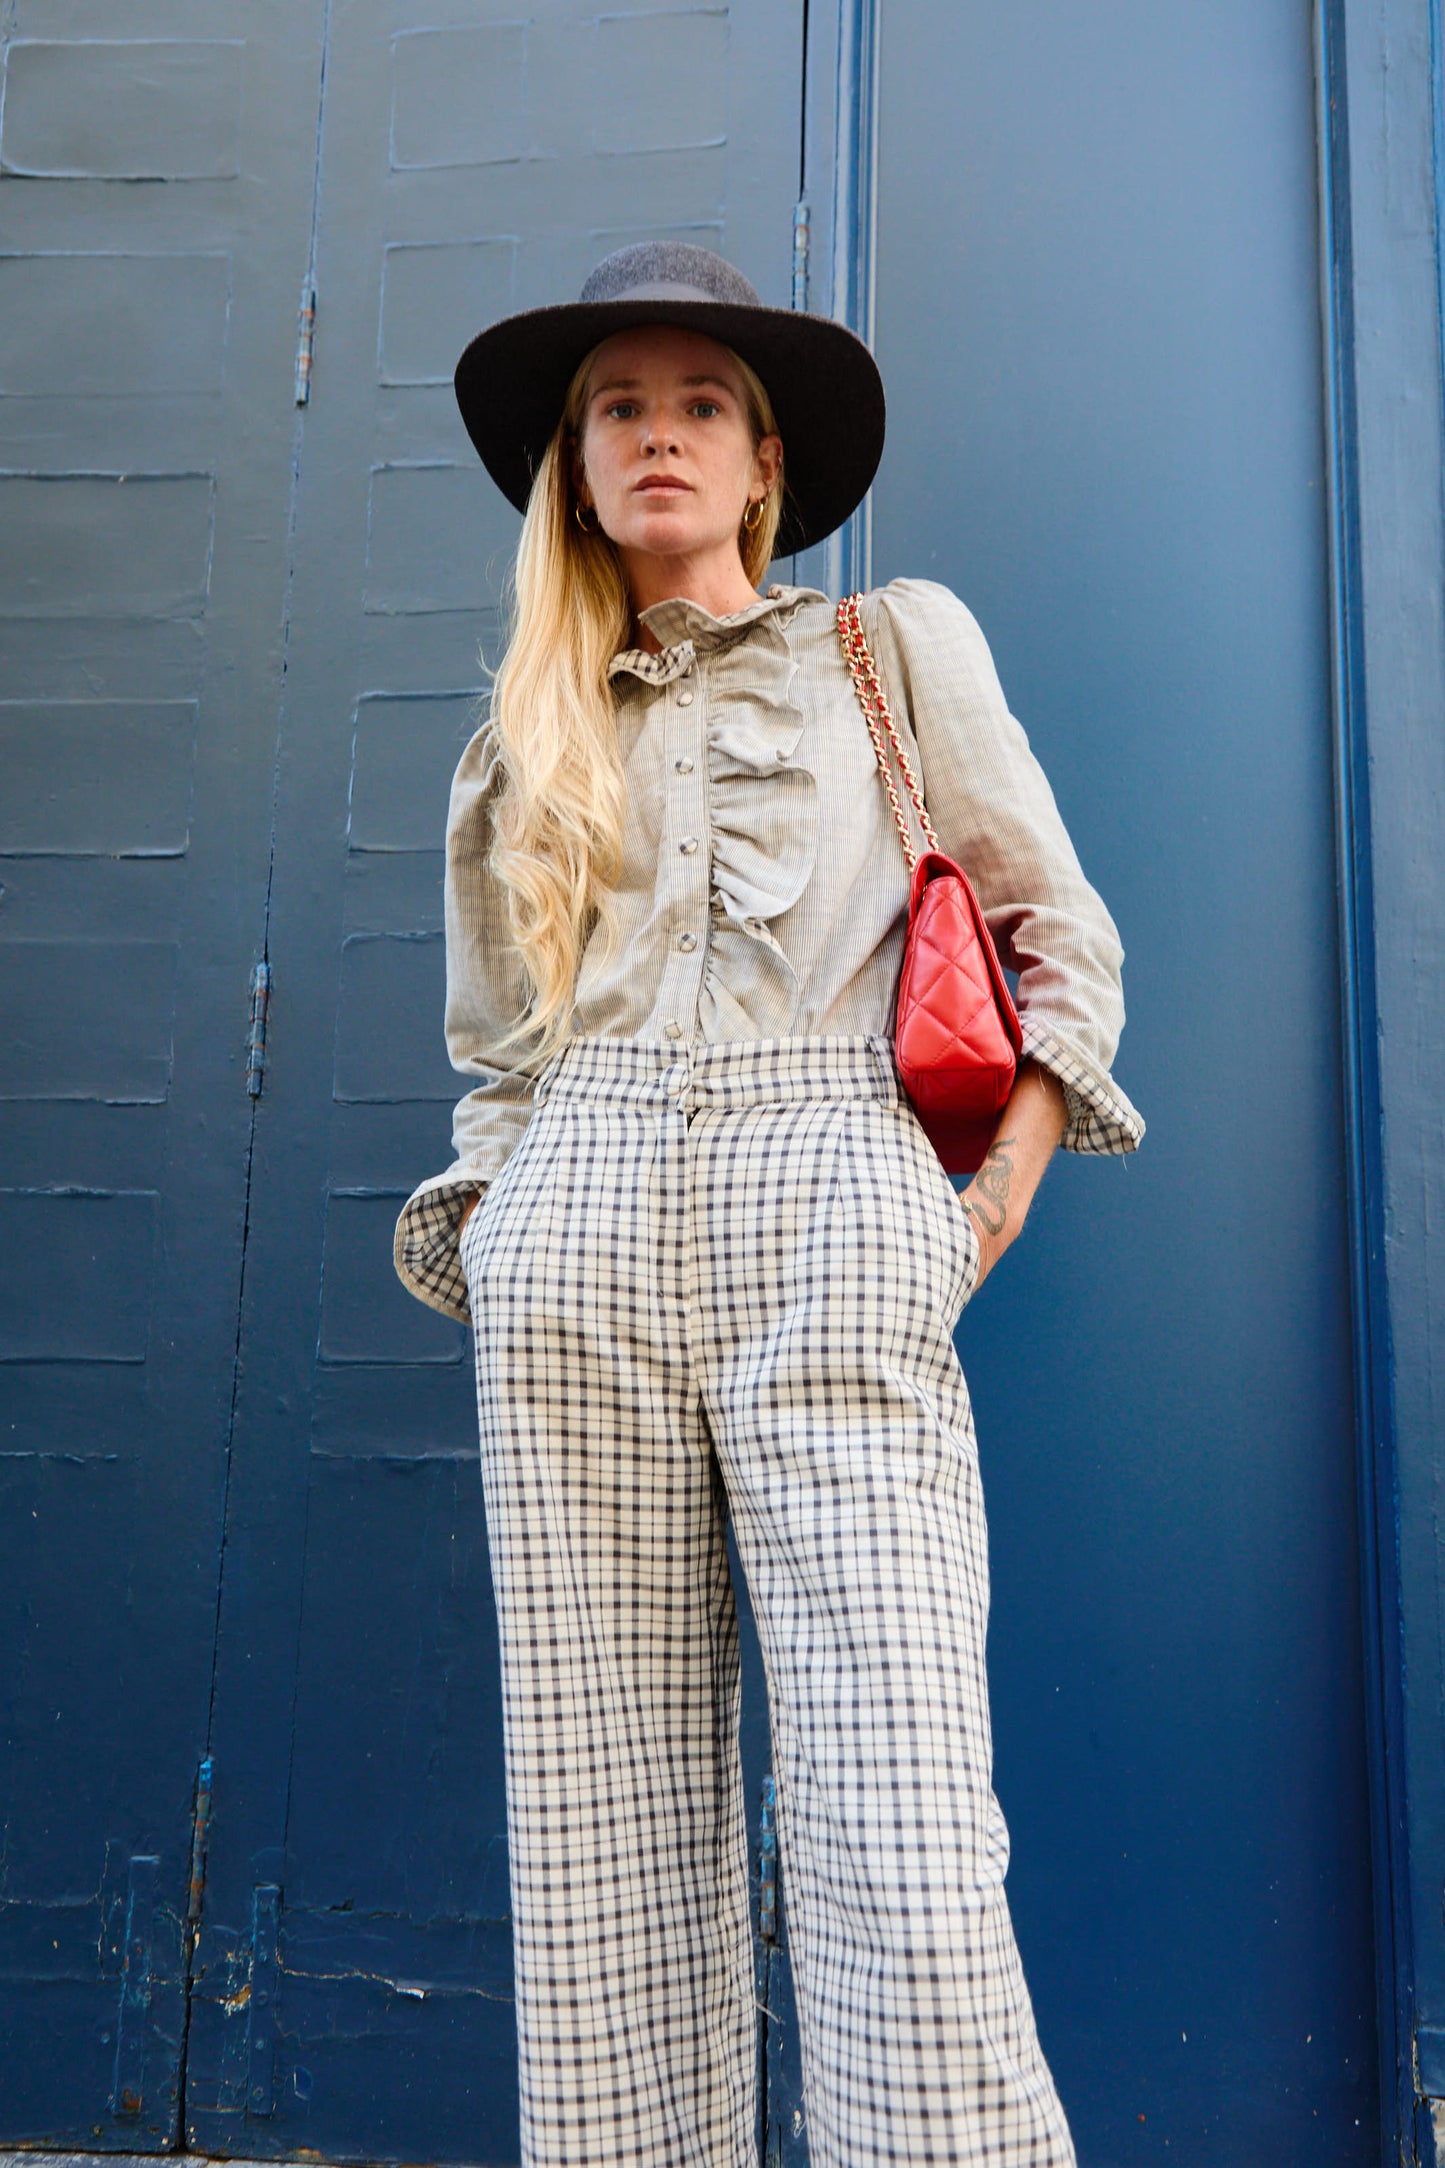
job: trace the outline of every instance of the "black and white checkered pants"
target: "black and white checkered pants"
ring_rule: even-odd
[[[501,1641],[524,2160],[534,2168],[745,2168],[755,2160],[757,2025],[737,1723],[740,1660],[724,1533],[729,1508],[756,1612],[769,1690],[778,1811],[812,2168],[945,2162],[1064,2168],[1074,2149],[1037,2037],[1003,1892],[1008,1836],[993,1793],[984,1650],[988,1590],[985,1528],[970,1407],[951,1337],[979,1261],[972,1226],[898,1087],[886,1038],[828,1037],[722,1043],[680,1052],[612,1038],[575,1041],[544,1076],[524,1138],[470,1218],[462,1240],[475,1326],[483,1476]]]

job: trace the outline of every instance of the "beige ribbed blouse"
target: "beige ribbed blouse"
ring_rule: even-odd
[[[814,1034],[890,1033],[906,923],[908,870],[826,597],[813,589],[777,586],[744,611],[718,619],[690,600],[669,600],[642,613],[662,652],[624,651],[610,664],[627,790],[624,860],[616,889],[612,948],[595,934],[581,960],[573,1029],[669,1046]],[[862,617],[903,742],[915,760],[940,845],[968,870],[1004,963],[1015,972],[1025,1054],[1060,1077],[1069,1102],[1064,1147],[1083,1152],[1132,1151],[1144,1125],[1108,1072],[1124,1020],[1115,923],[1084,876],[1044,774],[1006,703],[984,638],[966,607],[941,584],[900,578],[864,600]],[[453,1165],[423,1182],[404,1206],[396,1229],[395,1266],[412,1293],[455,1319],[469,1316],[456,1232],[466,1201],[498,1172],[529,1122],[535,1078],[524,1050],[497,1044],[522,1011],[526,992],[502,893],[488,868],[492,808],[503,779],[495,741],[485,725],[464,752],[453,784],[446,837],[447,1043],[453,1066],[475,1081],[455,1110]]]

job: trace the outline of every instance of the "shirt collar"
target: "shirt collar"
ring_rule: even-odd
[[[803,603],[827,601],[820,590],[774,584],[757,600],[740,611],[716,618],[701,605],[680,596],[653,605],[641,613],[641,621],[662,644],[661,653],[653,654],[638,648],[621,651],[611,659],[608,670],[609,680],[625,674],[654,683],[665,683],[686,671],[696,654],[727,646],[760,619],[776,615],[786,621]]]

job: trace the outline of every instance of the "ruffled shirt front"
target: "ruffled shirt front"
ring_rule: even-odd
[[[612,935],[594,932],[579,968],[573,1031],[671,1045],[818,1034],[890,1033],[906,923],[908,870],[826,597],[812,589],[776,586],[746,610],[719,619],[681,598],[642,613],[662,652],[624,651],[610,665],[627,793],[623,865],[612,895]],[[1093,1153],[1133,1150],[1144,1125],[1109,1073],[1123,1020],[1118,932],[1082,872],[1045,777],[1005,702],[984,638],[962,602],[937,583],[899,579],[864,601],[863,620],[901,737],[916,765],[940,845],[968,870],[1003,961],[1015,971],[1025,1053],[1062,1079],[1070,1107],[1064,1147]],[[536,1074],[524,1046],[499,1046],[525,1005],[525,981],[510,939],[505,898],[488,869],[492,812],[504,780],[496,743],[485,725],[465,751],[454,780],[446,837],[447,1043],[454,1067],[475,1081],[455,1112],[453,1166],[421,1183],[396,1227],[396,1268],[413,1294],[453,1318],[469,1316],[456,1232],[465,1203],[497,1173],[527,1126]]]

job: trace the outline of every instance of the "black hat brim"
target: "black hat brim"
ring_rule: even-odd
[[[787,495],[775,554],[782,557],[810,546],[834,531],[861,502],[877,470],[885,435],[885,398],[880,374],[868,347],[841,324],[803,312],[694,300],[641,297],[540,308],[501,320],[477,336],[464,350],[455,372],[456,396],[466,428],[491,477],[516,509],[524,510],[539,463],[561,415],[571,378],[590,349],[614,333],[646,324],[674,324],[731,346],[757,372],[771,399],[783,444]]]

